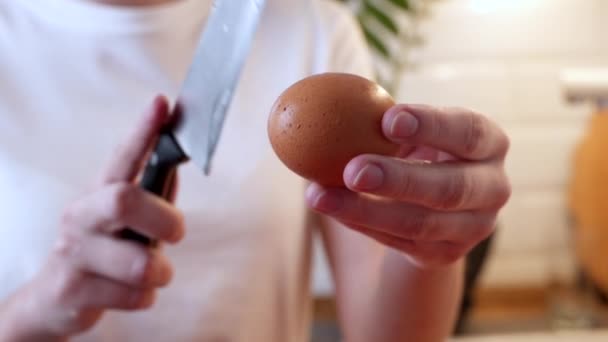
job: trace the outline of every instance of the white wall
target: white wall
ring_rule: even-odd
[[[400,101],[471,107],[496,119],[508,132],[512,140],[512,148],[507,167],[515,189],[512,200],[502,214],[497,246],[483,280],[487,286],[541,285],[554,280],[568,278],[572,273],[571,262],[568,252],[568,228],[566,219],[565,192],[569,173],[571,153],[583,131],[592,108],[588,106],[569,107],[562,99],[558,75],[563,68],[600,65],[608,62],[607,28],[608,0],[442,0],[434,7],[432,16],[422,27],[428,42],[414,57],[419,67],[403,75],[403,86],[399,95]]]

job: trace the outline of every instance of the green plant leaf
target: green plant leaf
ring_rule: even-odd
[[[372,48],[373,48],[382,55],[387,58],[390,58],[390,53],[388,49],[384,43],[372,32],[366,27],[363,24],[362,28],[366,39]]]
[[[407,11],[410,11],[412,8],[410,1],[411,0],[389,0],[390,2],[399,7]]]
[[[369,0],[364,1],[363,14],[365,15],[369,15],[373,17],[380,23],[390,31],[395,34],[399,34],[399,29],[396,23],[390,17],[377,7],[372,4]]]

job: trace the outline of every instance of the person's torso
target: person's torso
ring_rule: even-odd
[[[306,339],[308,311],[307,304],[310,233],[305,227],[305,210],[302,195],[304,183],[282,166],[271,150],[266,134],[266,118],[274,99],[291,83],[315,71],[319,64],[318,39],[312,6],[293,1],[293,5],[270,5],[260,28],[226,121],[210,176],[206,177],[191,163],[180,169],[180,190],[177,205],[186,214],[187,234],[182,244],[165,248],[177,270],[172,285],[161,291],[155,306],[149,311],[137,313],[107,313],[94,331],[76,339],[96,341],[294,341]],[[92,188],[117,144],[122,142],[133,123],[156,93],[162,92],[174,98],[186,73],[202,24],[188,25],[174,31],[140,32],[124,36],[117,32],[76,31],[44,20],[35,5],[14,5],[18,1],[4,0],[0,2],[0,60],[0,204],[2,219],[0,230],[0,300],[37,273],[53,245],[61,213],[67,204]],[[201,10],[201,4],[190,0],[191,10]]]

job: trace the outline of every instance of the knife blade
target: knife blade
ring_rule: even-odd
[[[161,132],[156,146],[145,168],[140,187],[166,199],[170,196],[173,186],[178,165],[190,160],[203,170],[205,175],[210,175],[211,163],[216,150],[222,128],[242,70],[250,50],[266,0],[215,0],[206,25],[196,49],[193,62],[183,84],[173,112],[175,120]],[[156,242],[126,227],[118,235],[122,238],[136,241],[148,245],[154,246]]]

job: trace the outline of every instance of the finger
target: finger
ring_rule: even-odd
[[[497,209],[503,206],[510,196],[511,191],[509,181],[498,162],[472,163],[455,162],[445,163],[430,163],[404,160],[374,155],[363,155],[355,158],[345,167],[344,178],[346,186],[353,191],[364,192],[405,202],[420,205],[439,210],[457,211],[462,210]]]
[[[326,189],[315,184],[311,186],[307,192],[307,201],[313,209],[333,217],[339,221],[403,239],[428,242],[437,241],[465,242],[474,241],[480,241],[493,231],[496,213],[474,212],[469,211],[457,212],[439,212],[416,206],[405,205],[399,202],[359,195],[343,189],[331,188]]]
[[[509,140],[503,131],[494,123],[484,116],[465,109],[453,108],[438,108],[422,105],[397,105],[392,108],[384,115],[382,124],[384,133],[389,140],[410,145],[424,145],[448,152],[464,159],[477,160],[500,158],[505,156],[509,146]]]
[[[396,156],[398,158],[411,160],[426,161],[438,161],[439,157],[440,151],[434,148],[429,147],[425,146],[420,146],[412,147],[408,145],[402,145],[401,151],[402,149],[403,151],[405,146],[406,155],[400,151]]]
[[[77,233],[81,231],[98,232],[112,234],[126,227],[130,228],[152,239],[175,243],[182,239],[185,231],[183,215],[174,206],[162,199],[132,184],[124,183],[107,186],[73,204],[65,213],[63,219],[64,226]]]
[[[109,184],[117,182],[133,182],[143,167],[147,156],[149,152],[153,147],[159,132],[163,126],[169,119],[169,107],[167,99],[162,96],[158,96],[154,101],[147,113],[143,116],[126,142],[117,151],[104,174],[103,179],[103,184]]]
[[[58,255],[66,260],[77,269],[89,273],[135,288],[150,288],[166,286],[170,282],[172,275],[172,269],[168,260],[159,250],[146,248],[143,246],[101,235],[90,235],[85,237],[63,236],[59,241],[55,250]]]
[[[149,308],[153,303],[155,299],[155,291],[152,289],[137,289],[96,275],[83,273],[74,274],[66,276],[70,278],[64,281],[61,298],[62,306],[75,310],[106,309],[135,310]]]

